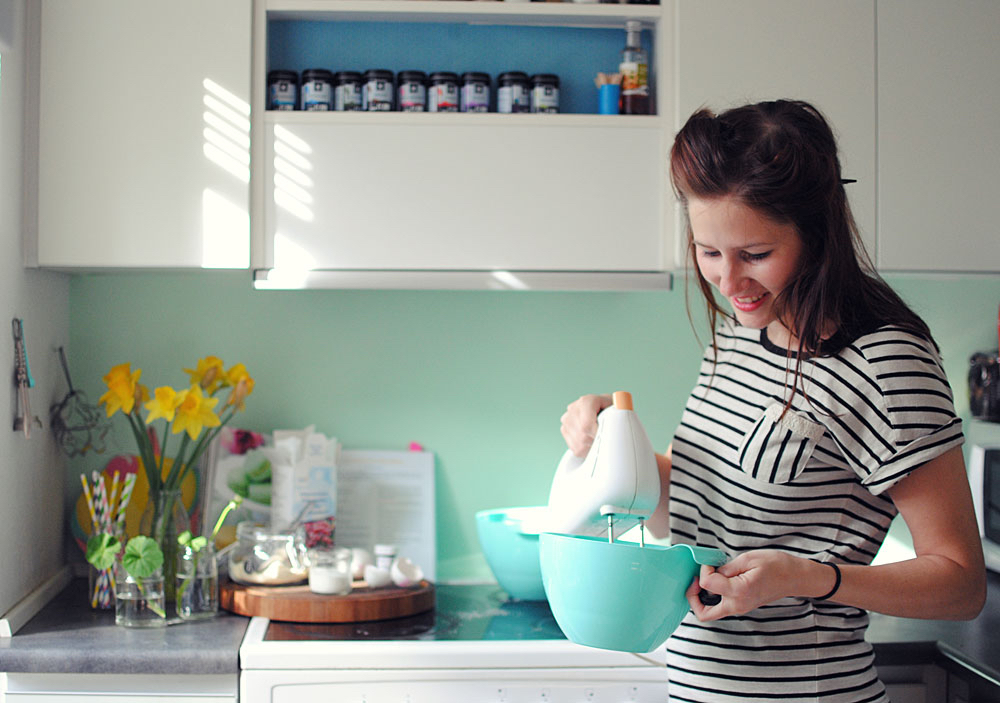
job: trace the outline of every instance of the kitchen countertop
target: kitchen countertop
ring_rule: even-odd
[[[223,674],[239,672],[238,652],[249,618],[222,611],[218,617],[208,620],[174,624],[164,627],[140,629],[115,626],[115,610],[93,610],[87,606],[87,579],[75,579],[34,617],[10,638],[0,638],[0,672],[57,673],[172,674]]]
[[[239,673],[239,647],[250,619],[222,611],[215,619],[151,629],[132,629],[115,626],[113,611],[92,611],[86,604],[86,580],[76,579],[11,638],[0,638],[0,671],[43,673],[194,674]],[[913,620],[873,614],[867,638],[874,644],[877,665],[914,665],[936,663],[948,668],[970,671],[1000,687],[1000,575],[990,573],[988,598],[983,613],[974,621],[958,622]]]

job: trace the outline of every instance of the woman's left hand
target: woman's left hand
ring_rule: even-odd
[[[779,551],[766,549],[744,552],[725,564],[717,568],[702,566],[700,573],[687,590],[686,596],[693,612],[700,621],[710,621],[733,615],[742,615],[761,606],[793,594],[808,582],[810,590],[823,587],[822,581],[828,573],[831,589],[835,578],[833,570],[826,566]],[[702,589],[722,597],[721,601],[715,605],[706,606],[698,596]]]

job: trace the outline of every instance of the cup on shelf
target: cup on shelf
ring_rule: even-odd
[[[599,97],[599,114],[606,115],[615,115],[619,114],[620,91],[620,85],[615,83],[606,83],[598,87]]]

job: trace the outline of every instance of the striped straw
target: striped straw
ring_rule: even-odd
[[[119,483],[119,470],[114,472],[110,491],[109,502],[109,507],[107,517],[107,525],[110,530],[114,526],[116,517],[116,489],[118,489]]]
[[[136,479],[136,473],[130,473],[125,478],[118,504],[117,513],[117,525],[120,532],[124,532],[125,526],[126,510],[131,498],[133,489]]]
[[[106,503],[105,485],[103,481],[103,476],[96,471],[93,471],[92,476],[94,484],[93,495],[96,519],[99,531],[103,531],[105,527]]]
[[[92,532],[96,533],[98,527],[93,502],[86,478],[85,474],[81,474],[80,478],[83,490],[83,494],[86,500],[88,510],[92,523]]]

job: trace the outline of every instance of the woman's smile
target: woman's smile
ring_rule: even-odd
[[[738,322],[744,326],[758,329],[767,327],[779,339],[788,337],[787,331],[777,317],[773,302],[797,273],[803,246],[800,235],[793,225],[774,221],[734,198],[724,197],[712,199],[691,199],[688,203],[688,214],[697,255],[696,262],[704,278],[730,301]]]

